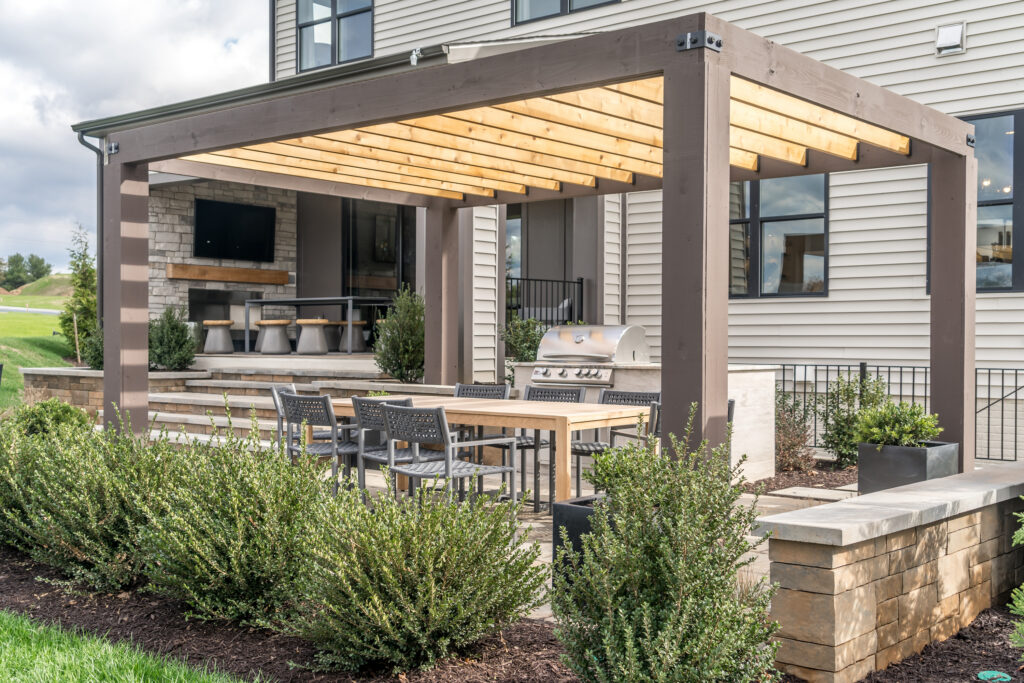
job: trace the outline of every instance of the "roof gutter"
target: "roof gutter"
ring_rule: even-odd
[[[94,152],[96,156],[96,249],[97,325],[102,328],[103,314],[103,289],[102,285],[103,277],[103,177],[103,152],[101,148],[85,140],[85,133],[80,131],[77,136],[79,143]]]
[[[270,100],[305,91],[320,89],[343,83],[370,78],[388,69],[404,66],[411,69],[411,53],[396,54],[332,68],[321,69],[296,76],[232,91],[126,114],[81,122],[72,125],[72,131],[94,137],[104,137],[113,132],[139,127],[161,121],[246,104]],[[445,51],[441,45],[419,48],[416,61],[420,67],[445,58]]]

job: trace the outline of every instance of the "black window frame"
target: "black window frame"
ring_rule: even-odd
[[[959,117],[964,121],[971,122],[986,119],[1013,116],[1014,133],[1013,150],[1013,169],[1012,180],[1014,193],[1010,199],[984,200],[977,199],[977,209],[988,206],[1010,205],[1013,224],[1011,235],[1013,251],[1011,259],[1012,285],[1007,288],[985,287],[976,287],[977,293],[1017,293],[1024,292],[1024,257],[1018,260],[1017,244],[1024,244],[1024,197],[1020,193],[1020,188],[1024,187],[1024,138],[1024,108]],[[929,289],[930,287],[930,243],[929,245],[928,261],[929,265]],[[929,215],[929,244],[930,242],[930,213]],[[929,196],[931,188],[929,173]],[[1023,135],[1016,135],[1019,130]]]
[[[517,20],[517,10],[520,0],[512,0],[511,5],[511,25],[516,26],[577,13],[615,4],[619,4],[622,0],[606,0],[600,3],[577,9],[571,9],[571,0],[560,0],[560,7],[559,12],[537,17],[521,20]]]
[[[342,12],[338,12],[339,0],[331,0],[331,14],[326,18],[303,22],[299,20],[298,5],[296,5],[296,73],[304,73],[374,58],[375,51],[375,0],[371,0],[368,7]],[[368,55],[353,58],[346,60],[339,60],[339,22],[344,18],[366,13],[370,13],[370,51]],[[329,22],[331,30],[331,63],[306,68],[302,68],[302,29]]]
[[[729,293],[730,300],[772,299],[791,298],[826,298],[829,294],[829,269],[830,247],[829,212],[829,197],[830,177],[828,173],[823,173],[823,208],[821,212],[813,213],[769,216],[761,216],[760,209],[761,180],[739,181],[749,183],[749,216],[729,220],[730,232],[733,225],[747,225],[749,266],[747,294],[739,294]],[[763,280],[763,263],[761,247],[763,224],[773,222],[804,220],[821,219],[823,223],[824,257],[823,270],[823,287],[821,292],[793,292],[765,293],[761,292]],[[732,281],[731,266],[730,262],[729,280]]]

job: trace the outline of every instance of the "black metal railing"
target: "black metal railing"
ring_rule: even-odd
[[[886,381],[888,394],[893,400],[919,403],[928,411],[930,402],[930,369],[926,366],[878,365],[860,364],[782,364],[777,379],[778,386],[810,408],[808,415],[812,430],[812,445],[820,447],[823,428],[818,411],[814,410],[829,394],[832,384],[838,376],[855,377],[880,377]],[[1016,461],[1020,450],[1024,450],[1024,378],[1024,370],[995,368],[977,368],[976,373],[976,406],[975,411],[976,459]]]
[[[506,320],[517,318],[525,320],[532,318],[537,320],[547,327],[581,321],[583,316],[583,278],[572,280],[557,280],[507,277],[505,281]]]

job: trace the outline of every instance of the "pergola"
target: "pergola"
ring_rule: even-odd
[[[942,275],[931,279],[931,401],[949,440],[961,442],[962,469],[973,467],[976,169],[971,125],[835,69],[711,16],[702,13],[460,63],[423,67],[363,80],[337,80],[313,89],[274,92],[79,124],[74,130],[104,138],[103,236],[106,416],[111,420],[115,403],[139,427],[147,422],[148,169],[417,206],[426,231],[427,382],[452,383],[458,374],[458,235],[461,215],[470,207],[653,189],[663,189],[663,247],[662,370],[665,430],[681,434],[691,402],[699,402],[695,438],[721,442],[726,434],[729,181],[928,163],[930,170],[932,272]]]

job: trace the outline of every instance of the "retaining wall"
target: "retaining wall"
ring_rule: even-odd
[[[51,398],[58,398],[70,404],[81,408],[94,415],[103,408],[103,371],[80,368],[22,368],[21,372],[24,379],[26,396],[33,400],[45,400]],[[174,392],[185,391],[185,382],[189,379],[201,379],[209,377],[209,373],[204,371],[186,371],[182,372],[149,372],[149,391],[154,392]]]

